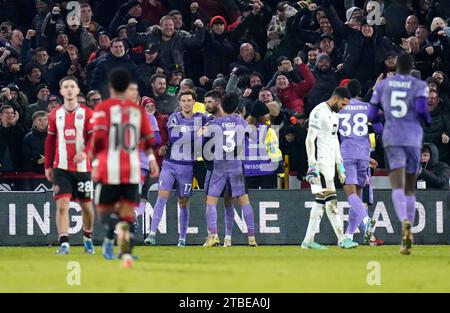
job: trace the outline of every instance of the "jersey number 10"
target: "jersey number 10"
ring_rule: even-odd
[[[138,141],[137,130],[135,126],[131,124],[127,123],[123,125],[115,123],[112,126],[112,137],[114,145],[114,150],[118,150],[121,148],[129,152],[135,151],[138,145]]]

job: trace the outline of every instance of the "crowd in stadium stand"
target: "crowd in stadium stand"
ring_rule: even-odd
[[[309,113],[315,106],[329,98],[334,88],[349,79],[357,78],[362,84],[361,98],[369,101],[375,84],[395,72],[397,56],[405,50],[415,56],[415,75],[427,81],[430,91],[428,103],[432,118],[431,126],[425,128],[424,140],[427,144],[424,149],[432,156],[423,166],[421,178],[436,183],[437,188],[448,187],[450,156],[450,26],[450,0],[319,0],[314,1],[238,0],[134,0],[128,1],[106,0],[80,0],[80,17],[67,9],[68,1],[34,0],[0,0],[0,118],[0,172],[43,172],[46,113],[61,104],[58,82],[63,76],[72,75],[79,80],[82,92],[78,101],[92,107],[107,97],[106,77],[113,68],[121,66],[130,70],[139,87],[140,101],[150,115],[154,113],[161,131],[162,142],[156,153],[160,156],[165,151],[167,143],[166,127],[167,117],[179,107],[176,96],[180,90],[193,89],[197,96],[196,111],[205,112],[204,95],[209,91],[238,93],[246,117],[255,112],[266,112],[251,107],[264,103],[270,113],[271,124],[279,126],[279,146],[284,156],[288,155],[291,174],[303,177],[307,169],[305,145]],[[378,135],[372,157],[383,167],[382,139]]]

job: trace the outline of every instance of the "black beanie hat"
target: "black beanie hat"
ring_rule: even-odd
[[[258,118],[266,115],[270,113],[270,112],[266,104],[263,102],[259,100],[255,100],[257,101],[254,101],[252,106],[251,113],[250,115],[255,118]]]

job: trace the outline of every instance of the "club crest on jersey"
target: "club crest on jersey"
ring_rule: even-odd
[[[81,114],[77,115],[76,118],[80,120],[83,119],[83,115]]]
[[[170,126],[177,126],[178,124],[178,122],[176,118],[177,117],[173,117],[171,121],[170,122]]]

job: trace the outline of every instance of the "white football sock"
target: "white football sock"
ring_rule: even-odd
[[[337,202],[336,195],[326,197],[329,199],[330,197],[333,199],[327,200],[325,204],[326,212],[338,240],[338,244],[345,238],[343,230],[343,223],[338,210],[337,206]]]
[[[303,242],[307,243],[311,243],[314,242],[315,233],[317,232],[323,213],[324,208],[324,204],[316,202],[315,202],[312,208],[311,208],[309,221],[305,237],[303,241]]]

